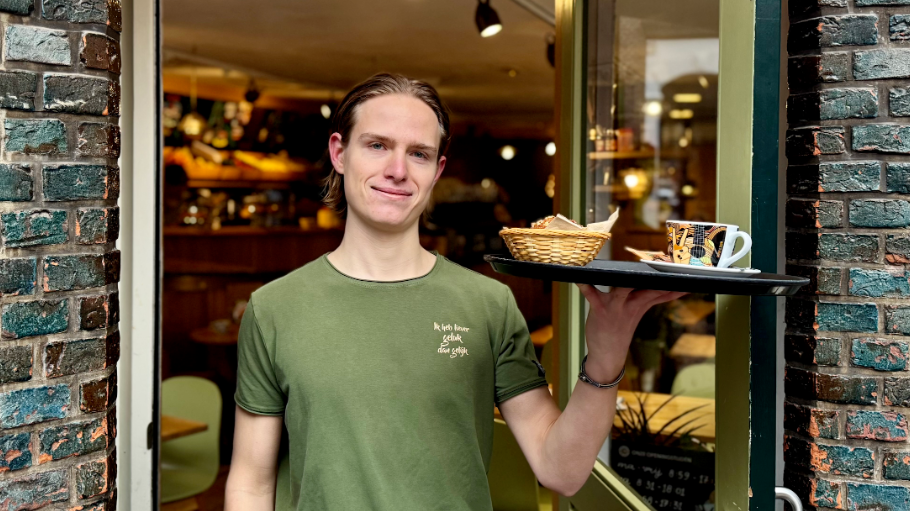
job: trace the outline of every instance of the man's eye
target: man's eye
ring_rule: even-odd
[[[419,158],[424,159],[426,159],[426,154],[422,152],[417,152],[413,153]]]
[[[375,142],[371,144],[371,148],[376,149],[382,149],[383,147],[381,143]]]

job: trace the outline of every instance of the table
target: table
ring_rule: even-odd
[[[239,325],[231,324],[224,333],[212,329],[207,327],[193,329],[190,333],[190,338],[195,342],[210,345],[233,345],[238,343]]]
[[[208,426],[206,423],[169,415],[161,415],[161,441],[164,442],[193,434],[202,432],[207,430]]]
[[[553,337],[553,325],[547,325],[530,333],[531,340],[535,347],[541,348],[549,342]]]
[[[680,336],[669,351],[669,356],[674,359],[683,360],[702,360],[714,358],[716,354],[716,338],[712,335],[706,335],[686,333]]]
[[[694,326],[706,318],[715,311],[716,303],[699,300],[682,300],[675,303],[671,311],[670,316],[673,321],[686,326]]]
[[[695,418],[699,418],[683,429],[687,430],[696,426],[702,426],[689,435],[701,441],[711,443],[715,442],[715,400],[713,399],[679,396],[674,397],[672,401],[655,413],[657,408],[672,397],[668,394],[654,393],[644,393],[619,390],[618,395],[623,398],[630,410],[639,410],[639,404],[636,395],[640,396],[643,401],[647,395],[647,400],[644,405],[645,412],[648,416],[648,428],[650,432],[655,433],[659,431],[670,421],[685,411],[702,406],[704,407],[669,425],[665,433],[672,431],[685,422]],[[622,429],[622,422],[617,416],[614,421],[614,427]],[[617,414],[621,413],[617,409]]]

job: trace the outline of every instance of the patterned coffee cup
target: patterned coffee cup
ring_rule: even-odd
[[[674,220],[666,221],[668,240],[668,251],[674,263],[687,265],[726,268],[747,254],[751,248],[752,242],[751,237],[746,233],[739,231],[737,225],[700,222],[694,222]],[[734,254],[733,249],[737,239],[743,239],[743,247]]]

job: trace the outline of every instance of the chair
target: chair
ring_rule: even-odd
[[[672,394],[692,397],[707,398],[715,399],[715,365],[712,358],[711,362],[700,363],[687,366],[680,370],[674,379],[671,390]]]
[[[493,449],[488,476],[493,507],[494,511],[540,511],[538,480],[526,459],[511,431],[504,421],[497,419],[494,422],[494,436]]]
[[[207,431],[172,440],[161,444],[161,503],[167,503],[185,499],[204,492],[215,482],[219,468],[219,443],[222,397],[218,388],[212,381],[192,376],[178,376],[169,378],[162,383],[162,413],[206,423],[208,427]]]

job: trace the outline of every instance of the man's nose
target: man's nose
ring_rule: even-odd
[[[406,152],[398,152],[396,151],[386,168],[385,177],[392,179],[396,181],[401,181],[405,180],[408,174],[406,155]]]

